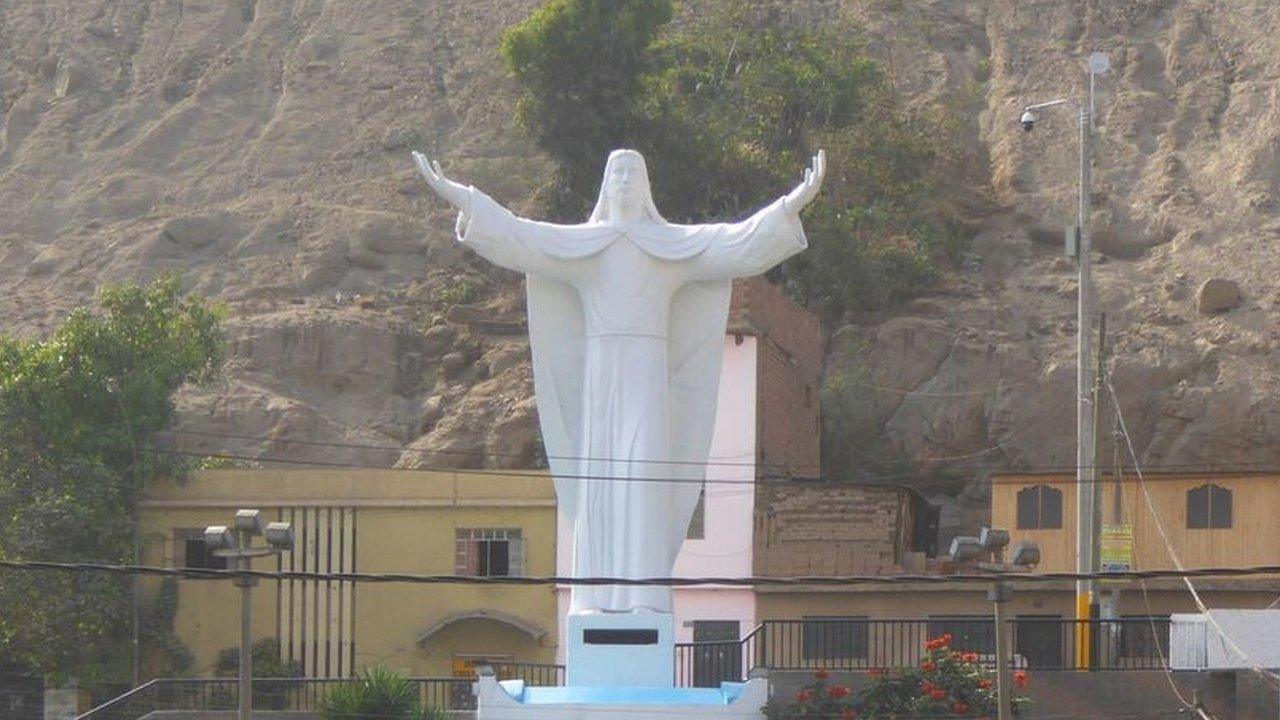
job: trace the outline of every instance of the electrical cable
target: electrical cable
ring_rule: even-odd
[[[22,571],[54,571],[101,572],[194,578],[237,578],[252,577],[275,580],[331,580],[348,582],[541,586],[549,585],[588,586],[606,585],[684,587],[707,585],[752,586],[832,586],[966,583],[971,584],[990,584],[998,580],[1031,583],[1107,579],[1133,579],[1212,577],[1248,577],[1262,575],[1280,575],[1280,566],[1224,567],[1088,573],[1061,572],[1051,573],[997,572],[940,574],[911,574],[769,577],[674,577],[652,578],[530,576],[478,576],[413,574],[409,573],[329,572],[281,570],[274,571],[234,569],[188,568],[121,564],[0,559],[0,567]]]
[[[1131,437],[1124,419],[1119,400],[1109,373],[1105,373],[1104,378],[1111,396],[1121,431],[1124,438],[1149,511],[1154,519],[1156,527],[1168,554],[1175,567],[1182,571],[1184,567],[1175,549],[1143,479],[1144,477]],[[1255,658],[1244,651],[1213,616],[1189,576],[1180,576],[1191,595],[1196,606],[1231,650],[1249,663],[1253,672],[1271,684],[1273,688],[1280,690],[1280,674],[1262,668]]]

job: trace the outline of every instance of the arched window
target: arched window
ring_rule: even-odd
[[[1187,493],[1186,527],[1190,529],[1215,529],[1232,527],[1232,491],[1212,483],[1191,489]]]
[[[1043,484],[1024,488],[1017,493],[1017,529],[1057,529],[1062,527],[1062,492],[1057,489]]]

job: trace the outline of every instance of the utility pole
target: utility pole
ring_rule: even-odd
[[[1096,76],[1110,71],[1109,60],[1104,53],[1094,52],[1088,59],[1088,96],[1085,102],[1073,97],[1027,106],[1021,120],[1023,128],[1030,133],[1036,120],[1034,111],[1064,104],[1074,105],[1078,113],[1079,138],[1078,177],[1078,217],[1074,235],[1078,240],[1076,250],[1078,266],[1077,364],[1076,541],[1076,572],[1083,575],[1094,572],[1097,545],[1096,468],[1096,440],[1093,395],[1095,379],[1092,348],[1093,319],[1095,312],[1091,257],[1091,170]],[[1091,654],[1091,623],[1096,596],[1094,581],[1081,579],[1076,584],[1076,667],[1089,669]]]
[[[988,598],[994,605],[994,614],[997,672],[997,700],[998,720],[1012,720],[1010,660],[1013,654],[1011,630],[1007,625],[1008,620],[1003,608],[1010,595],[1006,582],[1002,579],[996,581],[988,593]]]

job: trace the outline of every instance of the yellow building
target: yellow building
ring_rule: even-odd
[[[1239,474],[1156,474],[1145,477],[1154,514],[1135,475],[1099,480],[1101,522],[1104,527],[1117,526],[1117,538],[1132,537],[1132,567],[1143,571],[1175,568],[1156,520],[1158,516],[1171,546],[1185,567],[1239,567],[1272,565],[1280,555],[1280,529],[1274,521],[1280,514],[1279,478],[1272,474],[1243,473]],[[1012,542],[1025,539],[1037,542],[1042,550],[1041,572],[1072,572],[1075,568],[1077,486],[1074,476],[1055,474],[1000,475],[992,479],[991,526],[1010,529]],[[1114,545],[1123,549],[1127,540]]]
[[[556,511],[553,487],[548,476],[504,473],[341,469],[232,469],[198,471],[188,484],[152,487],[141,502],[139,523],[145,564],[215,568],[222,561],[205,551],[201,533],[208,524],[230,524],[237,508],[259,508],[265,519],[292,522],[296,536],[296,548],[280,557],[257,560],[254,569],[340,572],[489,575],[550,575],[554,572]],[[253,638],[278,638],[284,659],[298,661],[307,677],[341,676],[377,663],[410,676],[443,677],[466,671],[469,659],[483,657],[495,662],[551,663],[557,651],[556,601],[552,587],[351,583],[333,581],[265,580],[253,592]],[[194,675],[212,675],[220,650],[238,645],[239,591],[226,579],[181,580],[174,627],[177,636],[195,656]]]

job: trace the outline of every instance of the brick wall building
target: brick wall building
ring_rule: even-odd
[[[757,476],[801,478],[820,476],[821,415],[819,401],[824,359],[824,339],[820,321],[815,315],[797,305],[777,286],[760,277],[735,282],[727,333],[736,337],[753,336],[757,339],[756,375],[756,460]]]
[[[782,577],[809,575],[889,574],[922,569],[925,555],[932,553],[931,538],[936,532],[936,517],[928,504],[914,491],[905,487],[843,483],[794,481],[764,483],[759,487],[754,536],[755,575]]]

